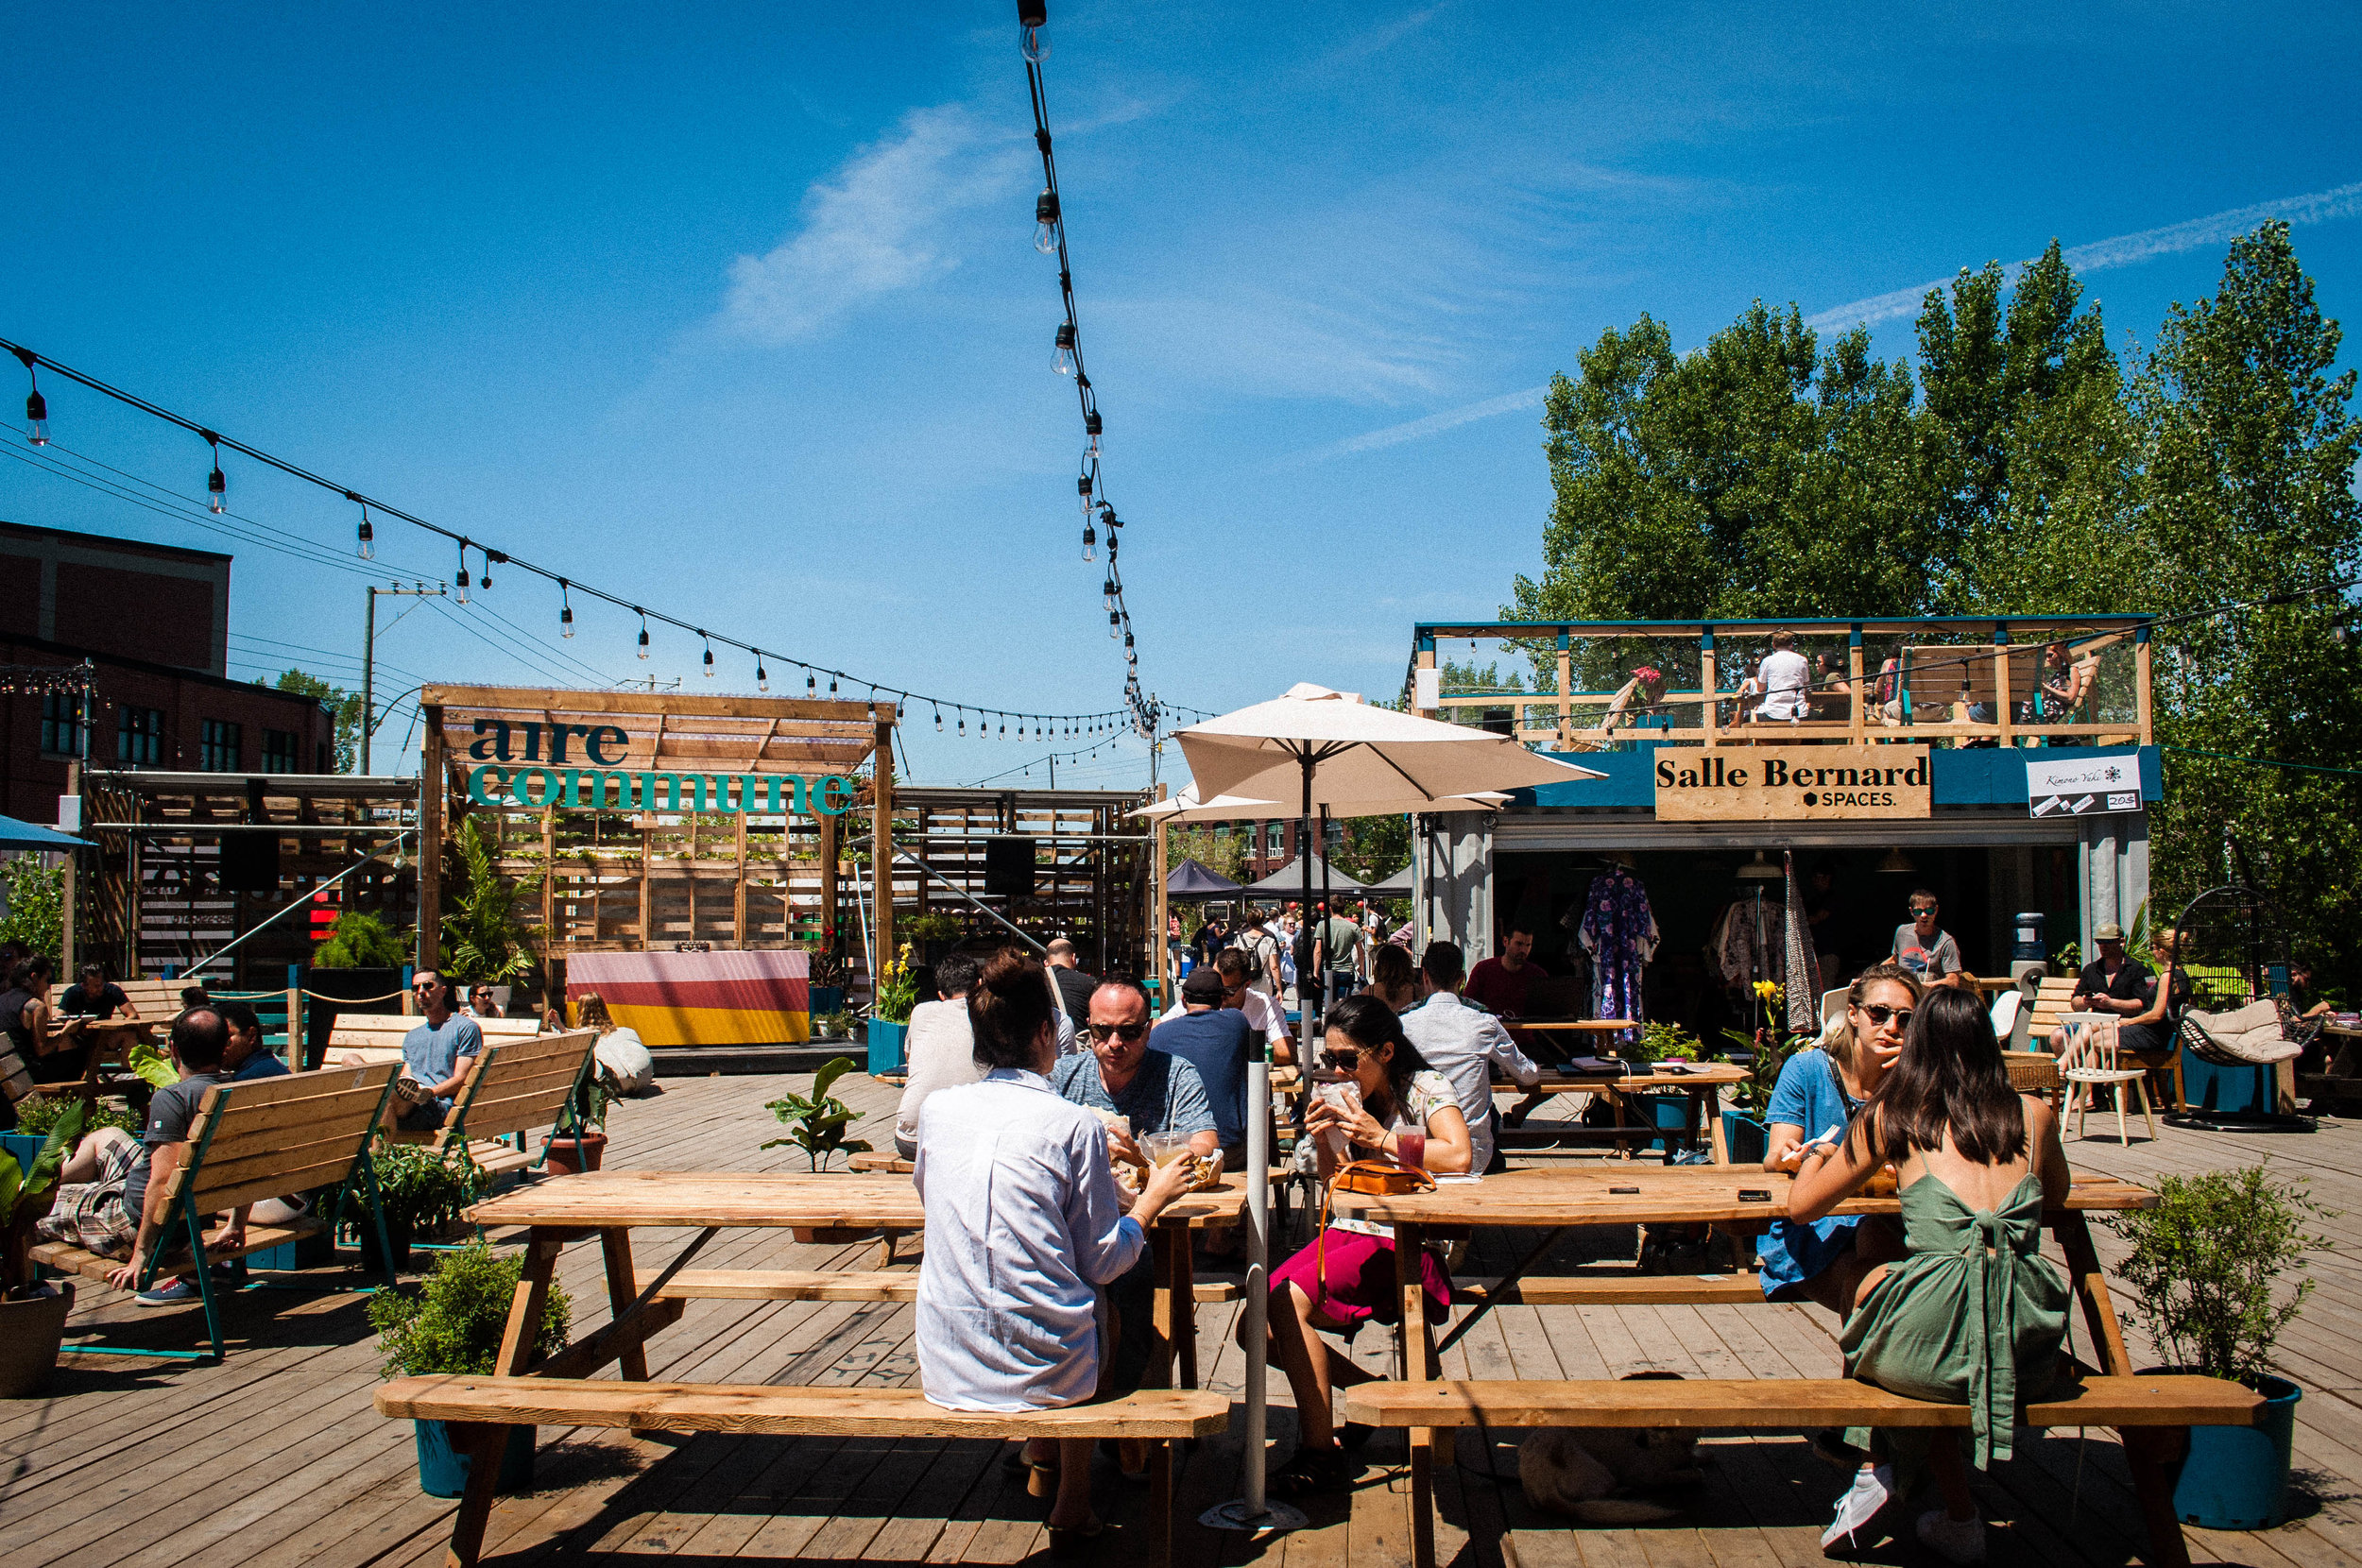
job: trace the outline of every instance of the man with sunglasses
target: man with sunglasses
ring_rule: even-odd
[[[1221,1007],[1241,1012],[1248,1025],[1251,1037],[1259,1031],[1269,1044],[1275,1065],[1288,1065],[1293,1062],[1292,1044],[1284,1011],[1272,997],[1254,988],[1250,955],[1242,949],[1231,948],[1218,954],[1211,968],[1221,980]],[[1156,1021],[1161,1025],[1187,1016],[1187,1001],[1177,997],[1171,1009]]]
[[[433,1131],[443,1124],[472,1061],[483,1049],[483,1036],[475,1020],[454,1011],[453,988],[437,971],[423,968],[414,977],[414,997],[425,1020],[405,1036],[402,1048],[406,1078],[418,1085],[409,1103],[399,1090],[394,1103],[399,1127],[407,1131]]]
[[[1109,1128],[1110,1150],[1120,1158],[1138,1158],[1138,1138],[1150,1134],[1189,1134],[1193,1155],[1212,1154],[1218,1146],[1215,1123],[1202,1078],[1191,1064],[1148,1045],[1152,1027],[1145,992],[1131,980],[1112,978],[1100,983],[1090,997],[1087,1027],[1089,1048],[1060,1059],[1053,1075],[1053,1087],[1067,1100],[1129,1120],[1130,1135]]]
[[[1932,985],[1964,967],[1957,943],[1951,934],[1938,928],[1940,909],[1935,893],[1923,888],[1914,890],[1908,896],[1909,922],[1897,927],[1891,952],[1892,961],[1909,972],[1925,986]]]

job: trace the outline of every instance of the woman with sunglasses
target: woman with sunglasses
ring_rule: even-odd
[[[1887,1162],[1896,1165],[1906,1248],[1896,1261],[1868,1270],[1858,1282],[1840,1340],[1847,1374],[1911,1397],[1968,1406],[1975,1463],[2009,1457],[2019,1400],[2042,1398],[2060,1373],[2069,1290],[2061,1273],[2040,1256],[2044,1207],[2064,1202],[2072,1182],[2055,1115],[2043,1099],[2014,1090],[1986,1012],[1975,995],[1943,987],[1926,997],[1899,1060],[1839,1145],[1809,1150],[1789,1195],[1789,1214],[1809,1219],[1858,1191]],[[1951,1563],[1981,1562],[1985,1542],[1960,1440],[1919,1427],[1857,1434],[1871,1451],[1821,1542],[1832,1557],[1888,1533],[1880,1515],[1910,1497],[1923,1464],[1935,1479],[1946,1507],[1919,1516],[1919,1541]]]
[[[1889,961],[1864,970],[1847,991],[1845,1012],[1825,1028],[1818,1046],[1794,1054],[1783,1065],[1768,1112],[1767,1171],[1795,1172],[1807,1150],[1835,1138],[1879,1086],[1901,1053],[1922,993],[1911,972]],[[1897,1238],[1875,1229],[1865,1237],[1858,1218],[1840,1217],[1806,1223],[1788,1219],[1773,1222],[1759,1240],[1758,1268],[1766,1298],[1785,1302],[1808,1301],[1844,1316],[1862,1274],[1894,1248]]]
[[[1330,1405],[1330,1387],[1370,1377],[1344,1356],[1332,1356],[1316,1330],[1353,1336],[1364,1321],[1399,1321],[1392,1228],[1371,1222],[1337,1218],[1314,1241],[1271,1273],[1269,1300],[1270,1357],[1288,1374],[1298,1415],[1300,1443],[1294,1458],[1268,1478],[1271,1494],[1286,1497],[1341,1486],[1352,1480],[1355,1468],[1339,1445]],[[1326,1133],[1341,1133],[1349,1160],[1381,1160],[1443,1175],[1467,1172],[1473,1146],[1450,1082],[1430,1067],[1406,1036],[1395,1012],[1375,997],[1356,996],[1334,1005],[1326,1017],[1326,1054],[1329,1066],[1348,1076],[1360,1103],[1334,1095],[1316,1099],[1305,1119],[1326,1183],[1339,1164]],[[1439,1256],[1429,1250],[1419,1260],[1428,1318],[1438,1321],[1449,1311],[1450,1283]],[[1357,1445],[1370,1434],[1355,1427],[1346,1436]]]

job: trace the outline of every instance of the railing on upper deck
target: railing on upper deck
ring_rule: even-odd
[[[1423,623],[1417,627],[1412,676],[1414,711],[1436,718],[1465,709],[1509,711],[1511,731],[1522,741],[1558,751],[1596,750],[1646,741],[1705,745],[1826,742],[2153,744],[2148,617],[2136,616],[1842,620]],[[1499,644],[1556,673],[1529,690],[1448,689],[1433,674],[1459,639]],[[1806,717],[1757,718],[1763,696],[1753,672],[1782,629],[1791,633],[1813,673]]]

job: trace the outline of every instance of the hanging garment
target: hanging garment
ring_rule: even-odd
[[[1625,1017],[1637,1023],[1644,1018],[1642,973],[1661,939],[1644,887],[1629,871],[1617,866],[1597,876],[1586,894],[1579,938],[1593,963],[1591,993],[1594,1017]],[[1622,1032],[1625,1044],[1637,1037],[1637,1030]]]
[[[1783,953],[1785,942],[1786,917],[1780,907],[1752,893],[1728,904],[1714,922],[1706,956],[1725,986],[1746,993],[1758,979],[1780,980],[1785,972]]]
[[[1784,852],[1787,921],[1782,949],[1786,1010],[1790,1032],[1808,1035],[1821,1026],[1820,998],[1823,984],[1818,970],[1818,959],[1796,873],[1793,852]]]

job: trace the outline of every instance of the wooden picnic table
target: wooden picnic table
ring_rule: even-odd
[[[1625,1160],[1630,1158],[1629,1142],[1623,1142],[1633,1095],[1673,1090],[1687,1094],[1691,1102],[1690,1128],[1676,1134],[1694,1144],[1696,1124],[1703,1121],[1714,1166],[1728,1166],[1729,1155],[1719,1106],[1720,1088],[1749,1080],[1749,1069],[1720,1063],[1700,1065],[1692,1071],[1653,1068],[1646,1073],[1583,1074],[1562,1068],[1546,1069],[1537,1084],[1526,1087],[1505,1080],[1495,1081],[1495,1093],[1522,1093],[1531,1100],[1566,1094],[1592,1093],[1603,1096],[1615,1110],[1615,1127]],[[1523,1113],[1514,1121],[1503,1118],[1507,1127],[1522,1125]]]
[[[94,1099],[107,1088],[105,1071],[111,1067],[128,1075],[128,1050],[134,1043],[147,1043],[165,1020],[135,1018],[98,1018],[84,1016],[52,1021],[51,1035],[64,1042],[63,1048],[76,1049],[87,1042],[93,1048],[83,1075],[79,1079],[44,1084],[40,1087],[49,1093],[72,1093]]]
[[[1440,1381],[1440,1348],[1426,1320],[1418,1255],[1435,1227],[1544,1228],[1549,1233],[1501,1284],[1510,1285],[1546,1253],[1565,1228],[1588,1225],[1704,1224],[1756,1229],[1786,1216],[1791,1175],[1699,1167],[1595,1166],[1530,1167],[1475,1180],[1446,1180],[1430,1191],[1390,1197],[1331,1192],[1335,1210],[1394,1225],[1397,1292],[1402,1307],[1397,1333],[1401,1376],[1408,1382]],[[2045,1213],[2045,1223],[2066,1254],[2070,1281],[2107,1373],[2128,1375],[2134,1372],[2088,1229],[2087,1213],[2151,1208],[2158,1201],[2149,1190],[2115,1178],[2077,1171],[2066,1204]],[[1412,1428],[1411,1438],[1413,1563],[1434,1562],[1432,1495],[1434,1428]],[[2127,1451],[2144,1509],[2172,1520],[2164,1455],[2145,1438],[2127,1432]],[[1835,1214],[1899,1214],[1900,1199],[1857,1197],[1838,1204]],[[1664,1276],[1664,1301],[1678,1301],[1688,1275]],[[1489,1296],[1442,1343],[1446,1347],[1489,1305]]]
[[[625,1379],[647,1379],[643,1340],[679,1317],[688,1299],[769,1297],[762,1270],[686,1271],[697,1253],[724,1228],[790,1228],[808,1240],[850,1240],[877,1232],[907,1234],[923,1230],[924,1206],[909,1175],[884,1172],[809,1173],[600,1171],[549,1179],[473,1205],[465,1217],[481,1227],[520,1226],[529,1232],[523,1271],[505,1329],[498,1371],[522,1373],[561,1249],[594,1235],[601,1244],[612,1318],[610,1324],[528,1369],[537,1375],[580,1378],[617,1361]],[[1197,1387],[1194,1286],[1190,1230],[1235,1225],[1244,1210],[1244,1187],[1235,1177],[1169,1206],[1149,1230],[1155,1287],[1148,1387],[1172,1387],[1177,1359],[1182,1388]],[[631,1232],[639,1228],[693,1228],[701,1232],[648,1286],[641,1287],[632,1257]],[[780,1271],[778,1279],[805,1290],[805,1276]]]

